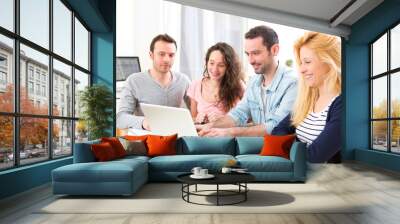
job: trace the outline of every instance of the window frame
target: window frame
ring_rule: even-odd
[[[44,162],[55,159],[59,159],[72,156],[74,151],[75,135],[75,124],[80,118],[74,116],[74,107],[71,108],[71,114],[66,116],[58,115],[60,116],[53,115],[53,70],[53,58],[71,67],[71,90],[72,95],[71,104],[74,105],[75,101],[75,89],[73,84],[75,79],[75,69],[87,74],[89,78],[88,86],[92,86],[91,51],[92,46],[91,41],[92,31],[78,14],[72,8],[65,0],[59,0],[67,9],[71,11],[71,17],[69,20],[71,24],[71,53],[71,58],[68,59],[54,52],[53,45],[54,40],[53,35],[54,30],[53,27],[54,20],[53,13],[53,0],[48,0],[49,8],[49,45],[48,49],[27,39],[20,35],[20,0],[13,0],[14,19],[14,30],[12,31],[0,26],[0,35],[9,38],[13,41],[13,56],[11,73],[14,79],[14,112],[0,112],[0,116],[8,117],[9,115],[13,120],[13,155],[14,157],[13,166],[0,168],[0,172],[2,171]],[[33,79],[31,79],[30,72],[31,66],[27,62],[26,87],[29,92],[28,82],[32,81],[36,93],[35,85],[40,83],[40,90],[45,85],[45,94],[48,98],[47,100],[49,109],[46,115],[20,113],[20,89],[21,85],[20,68],[21,63],[20,48],[22,44],[49,57],[48,68],[46,80],[46,84],[44,84],[41,76],[44,71],[42,70],[39,71],[39,81],[36,77],[37,68],[33,67]],[[48,125],[47,146],[48,154],[41,160],[37,162],[32,162],[21,164],[20,151],[20,118],[43,118],[47,119]],[[71,121],[71,154],[59,156],[54,156],[53,137],[53,123],[58,120]],[[88,32],[88,70],[75,63],[75,27],[74,22],[76,18]],[[37,97],[43,97],[42,90]]]
[[[392,100],[391,96],[392,86],[391,82],[392,76],[399,72],[400,72],[400,67],[395,68],[391,69],[391,39],[392,37],[391,32],[395,27],[400,26],[400,21],[397,21],[380,34],[368,44],[369,50],[369,100],[369,150],[384,152],[394,154],[400,154],[400,152],[396,152],[392,151],[392,121],[400,121],[400,117],[392,117]],[[374,91],[373,81],[377,79],[382,77],[386,77],[386,81],[387,91],[386,95],[387,99],[387,103],[386,108],[387,112],[385,118],[373,118],[373,89]],[[386,69],[385,71],[374,76],[373,71],[373,44],[377,42],[382,36],[387,35],[387,53],[386,51],[387,59]],[[386,121],[386,136],[387,134],[386,143],[386,151],[381,150],[374,148],[374,143],[373,122],[377,121]]]

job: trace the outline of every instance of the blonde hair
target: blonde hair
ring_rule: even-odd
[[[307,32],[294,43],[294,50],[295,58],[298,68],[301,64],[300,51],[301,47],[306,46],[314,52],[315,52],[318,58],[330,68],[326,76],[326,81],[330,90],[338,94],[338,96],[341,92],[341,52],[340,39],[337,37],[325,34],[314,32]],[[315,103],[319,96],[317,88],[310,87],[305,84],[304,77],[300,74],[298,84],[298,92],[292,116],[292,124],[297,127],[305,118],[310,111],[314,108]]]

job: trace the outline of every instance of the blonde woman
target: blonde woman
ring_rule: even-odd
[[[294,52],[300,75],[298,93],[293,112],[284,119],[279,124],[272,132],[272,134],[279,135],[292,133],[296,133],[298,140],[307,144],[307,160],[312,163],[335,162],[340,162],[341,134],[341,115],[342,111],[341,88],[341,56],[340,41],[337,37],[320,33],[312,32],[307,32],[297,40],[294,46]]]

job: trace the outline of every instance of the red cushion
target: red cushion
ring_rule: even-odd
[[[91,149],[97,161],[109,161],[117,158],[117,157],[113,148],[111,144],[107,142],[103,142],[98,144],[93,144],[91,145]]]
[[[148,156],[155,157],[153,156],[170,155],[175,155],[176,153],[176,148],[177,134],[169,136],[167,136],[149,135],[146,141],[148,149]]]
[[[117,158],[125,157],[126,155],[126,151],[121,143],[118,138],[114,137],[103,137],[101,140],[101,142],[106,142],[110,143],[114,151]]]
[[[268,134],[264,136],[264,144],[262,149],[260,153],[260,155],[265,156],[278,156],[283,157],[287,159],[289,159],[290,151],[290,149],[295,139],[295,135],[285,135],[283,136],[269,135]]]

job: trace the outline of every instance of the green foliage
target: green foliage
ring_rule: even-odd
[[[87,126],[89,133],[89,139],[91,140],[96,139],[102,137],[109,136],[109,133],[107,131],[112,125],[112,120],[113,110],[112,112],[113,104],[113,95],[111,91],[104,85],[100,84],[96,84],[86,87],[80,94],[80,105],[79,105],[82,109],[82,118]]]
[[[375,137],[380,138],[386,138],[387,134],[387,122],[385,121],[375,121],[373,127],[374,139]],[[388,118],[387,105],[387,100],[384,100],[380,102],[378,106],[374,107],[373,108],[373,118]],[[400,117],[400,100],[394,98],[391,102],[392,111],[391,112],[391,117],[396,118]],[[392,127],[392,140],[395,141],[400,138],[400,122],[398,121],[392,121],[391,124],[392,124],[391,129]]]
[[[285,65],[289,67],[292,67],[293,65],[293,60],[292,59],[288,59],[285,61]]]

